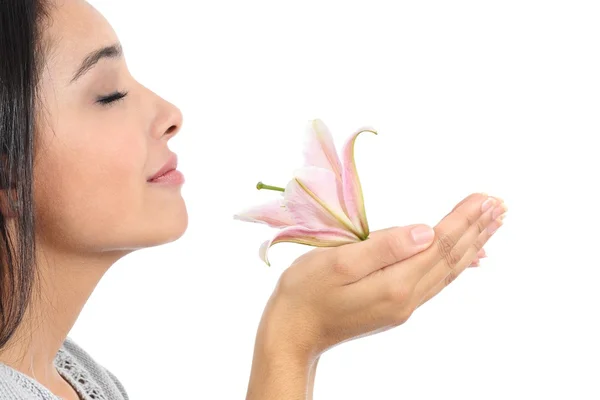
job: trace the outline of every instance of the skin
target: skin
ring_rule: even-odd
[[[507,208],[503,201],[476,193],[466,198],[434,227],[435,239],[418,246],[411,239],[410,230],[415,226],[390,228],[372,233],[368,240],[333,248],[313,250],[300,257],[282,275],[265,309],[258,331],[247,400],[311,399],[318,360],[325,351],[343,342],[381,332],[403,324],[415,310],[442,290],[467,268],[482,251],[484,245],[500,226]],[[483,213],[482,205],[488,201],[491,207]]]
[[[75,81],[71,82],[83,59],[91,52],[101,47],[118,43],[116,34],[102,15],[86,2],[77,0],[60,0],[51,9],[50,24],[44,31],[44,39],[48,40],[51,48],[41,79],[41,94],[45,113],[38,116],[34,177],[34,197],[37,222],[38,268],[42,284],[39,295],[34,298],[23,323],[0,357],[0,361],[33,377],[56,394],[68,399],[78,399],[73,390],[58,374],[52,363],[56,353],[75,322],[82,308],[103,275],[118,259],[135,250],[175,241],[185,232],[188,222],[187,210],[179,186],[166,187],[148,183],[147,179],[163,166],[170,153],[168,142],[180,129],[183,117],[178,109],[137,82],[129,73],[124,57],[104,58]],[[96,103],[98,96],[104,96],[118,90],[129,92],[125,98],[107,106]],[[5,192],[2,204],[7,205]],[[9,219],[9,229],[15,229]]]
[[[101,14],[83,0],[60,0],[51,8],[50,23],[43,33],[51,48],[41,79],[41,92],[44,113],[38,116],[34,178],[39,289],[27,310],[23,323],[0,355],[0,361],[32,377],[60,397],[71,400],[79,399],[74,390],[58,373],[53,365],[54,358],[89,297],[106,271],[119,259],[133,251],[174,241],[186,231],[188,221],[186,207],[178,186],[165,187],[148,184],[147,179],[163,165],[169,155],[168,140],[178,133],[182,122],[180,111],[136,81],[129,73],[124,57],[105,58],[72,83],[72,78],[84,58],[93,50],[118,43],[116,34]],[[327,249],[315,249],[296,260],[283,274],[264,311],[257,334],[247,399],[311,399],[319,357],[328,349],[345,341],[382,331],[402,324],[419,305],[434,296],[475,260],[483,256],[482,247],[489,238],[486,226],[500,226],[505,207],[501,201],[482,216],[481,207],[487,196],[475,194],[465,199],[435,227],[435,239],[420,245],[413,243],[410,234],[412,226],[391,228],[372,233],[368,241]],[[108,106],[97,104],[96,99],[116,90],[128,91],[126,98]],[[0,191],[0,207],[10,216],[6,200],[10,193]],[[9,229],[14,230],[10,217]]]

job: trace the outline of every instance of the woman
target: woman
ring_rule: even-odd
[[[176,173],[154,180],[176,162],[166,143],[181,130],[182,118],[179,110],[140,84],[129,74],[117,37],[105,19],[84,0],[5,0],[0,3],[0,331],[0,399],[128,399],[121,382],[67,336],[81,310],[102,276],[117,260],[135,250],[177,240],[187,229],[187,212]],[[485,255],[482,247],[501,224],[506,208],[502,200],[477,193],[465,198],[434,229],[422,224],[376,231],[365,242],[307,252],[286,269],[267,305],[258,330],[247,398],[264,400],[311,398],[318,359],[326,350],[342,342],[402,325],[415,309],[439,292],[467,267]]]

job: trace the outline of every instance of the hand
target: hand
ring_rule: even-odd
[[[501,200],[477,193],[460,202],[434,229],[436,237],[420,245],[415,244],[410,234],[411,229],[422,225],[390,228],[374,232],[365,241],[332,248],[321,248],[313,250],[300,257],[283,273],[263,315],[257,340],[266,349],[286,354],[289,359],[303,360],[310,363],[328,349],[345,341],[383,331],[404,323],[417,307],[434,296],[453,280],[480,255],[483,247],[493,233],[502,223],[501,217],[507,209]],[[491,207],[482,213],[483,203]]]

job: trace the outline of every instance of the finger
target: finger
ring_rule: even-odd
[[[475,194],[443,219],[434,229],[436,233],[436,237],[432,246],[426,250],[412,257],[400,266],[403,271],[391,271],[393,278],[388,279],[401,279],[413,287],[432,269],[441,262],[451,269],[460,261],[467,248],[455,248],[460,239],[469,231],[471,237],[483,231],[491,220],[491,213],[497,200],[491,196],[487,198],[481,194]],[[399,269],[396,265],[387,269]]]
[[[477,254],[477,256],[473,262],[467,267],[476,267],[480,266],[480,259],[485,258],[487,258],[487,253],[484,251],[486,250],[482,248]],[[503,214],[499,217],[503,221],[507,213]]]
[[[486,197],[491,197],[486,193],[481,192],[483,193],[474,193],[468,196],[456,205],[445,217],[456,210],[456,209],[462,205],[467,201],[472,200],[475,196],[479,196],[480,195]],[[498,203],[501,203],[505,201],[501,198],[497,196],[491,196],[496,199]]]
[[[470,265],[467,266],[470,267],[475,267],[480,266],[480,259],[483,258],[487,257],[487,256],[484,249],[482,248],[477,254],[475,258],[472,261]]]
[[[338,283],[343,285],[355,282],[377,270],[409,258],[429,247],[433,242],[435,232],[430,226],[420,224],[401,227],[394,227],[372,232],[367,240],[361,242],[348,244],[334,248],[332,267],[334,276]]]
[[[476,195],[469,199],[443,220],[436,228],[436,238],[433,245],[421,252],[405,260],[378,270],[356,283],[355,293],[360,293],[360,298],[365,299],[369,302],[376,302],[392,297],[411,297],[419,281],[436,265],[441,261],[449,259],[445,255],[468,229],[472,227],[476,231],[481,231],[486,227],[491,219],[491,208],[485,208],[486,212],[482,212],[482,204],[487,200],[481,195]],[[464,254],[453,250],[450,257],[455,259],[454,264],[460,260]],[[485,214],[485,222],[480,222],[478,218]]]
[[[490,238],[494,234],[496,229],[502,225],[503,218],[499,217],[492,220],[486,229],[478,235],[476,239],[470,238],[470,243],[468,235],[461,239],[456,247],[468,246],[462,258],[453,269],[448,269],[447,265],[441,263],[437,265],[417,284],[414,294],[415,298],[419,299],[419,306],[433,297],[458,277],[468,266],[472,265],[473,258],[476,257],[479,250]],[[495,212],[499,213],[506,210],[505,204],[501,204],[496,207]],[[479,266],[479,259],[474,264]]]
[[[480,259],[485,258],[487,258],[487,254],[484,248],[482,248],[482,249],[478,251],[477,256],[473,261],[468,267],[476,267],[480,266]],[[502,214],[499,218],[503,220],[506,215],[506,213],[504,214]]]
[[[482,192],[483,193],[475,193],[471,194],[459,202],[445,217],[449,215],[462,205],[467,201],[471,200],[476,196],[483,195],[481,196],[488,197],[488,195],[487,194]]]

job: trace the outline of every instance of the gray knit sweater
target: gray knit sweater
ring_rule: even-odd
[[[64,379],[71,384],[82,400],[129,400],[128,396],[121,382],[109,371],[94,361],[92,357],[74,342],[71,338],[67,337],[54,359],[54,364],[57,370]],[[61,399],[52,393],[45,387],[30,377],[0,362],[0,400],[59,400]]]

